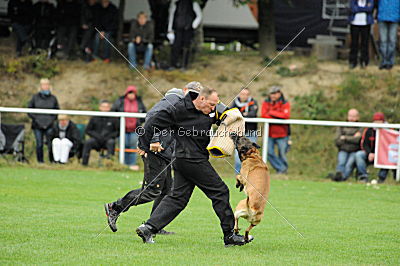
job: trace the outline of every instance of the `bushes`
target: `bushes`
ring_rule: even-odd
[[[58,74],[59,70],[57,66],[57,62],[54,60],[48,60],[45,51],[36,55],[32,55],[15,59],[12,59],[8,61],[0,61],[0,71],[6,74],[17,78],[18,77],[23,74],[32,74],[39,78],[51,78]]]

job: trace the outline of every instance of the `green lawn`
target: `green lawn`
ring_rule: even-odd
[[[197,188],[188,206],[167,229],[178,233],[173,236],[157,236],[155,245],[144,245],[134,232],[136,227],[149,216],[151,205],[135,207],[121,216],[118,223],[119,231],[113,234],[107,227],[102,203],[111,201],[121,196],[131,188],[138,187],[142,175],[124,171],[66,170],[55,167],[48,169],[33,169],[25,167],[1,167],[0,172],[0,206],[1,210],[0,241],[0,264],[55,264],[205,264],[220,265],[235,264],[239,265],[264,264],[400,264],[400,186],[386,185],[376,187],[347,183],[272,180],[270,201],[306,238],[301,237],[268,205],[264,220],[252,232],[256,239],[250,244],[242,247],[224,248],[218,220],[212,210],[210,202]],[[234,180],[227,177],[226,182],[231,189],[231,201],[233,206],[245,196],[234,188]],[[245,228],[248,224],[242,220],[241,227]]]

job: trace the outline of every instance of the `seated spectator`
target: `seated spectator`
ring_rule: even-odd
[[[88,62],[92,60],[92,42],[93,36],[95,32],[94,25],[95,12],[99,7],[96,0],[86,0],[82,7],[81,14],[81,18],[82,38],[80,48],[83,54],[84,58],[84,60]]]
[[[335,143],[339,150],[337,160],[336,174],[332,179],[338,182],[347,180],[351,174],[353,170],[353,166],[355,161],[355,156],[356,152],[360,150],[360,142],[362,134],[362,128],[358,127],[339,127],[336,134]],[[358,110],[354,109],[350,109],[348,112],[347,119],[348,122],[359,122],[359,114]]]
[[[50,162],[53,162],[52,154],[51,149],[51,143],[52,125],[56,119],[56,115],[44,114],[34,114],[32,113],[27,115],[32,119],[32,128],[35,135],[36,145],[36,152],[37,160],[40,164],[44,162],[43,156],[43,152],[44,136],[46,136],[47,143],[48,147],[49,157]],[[59,109],[59,105],[56,97],[51,94],[51,85],[49,79],[41,79],[40,84],[39,93],[35,94],[31,99],[28,104],[28,108],[53,109]]]
[[[376,128],[369,128],[364,130],[361,141],[361,146],[362,150],[356,152],[356,163],[357,169],[363,181],[368,181],[368,177],[367,168],[368,164],[373,164],[375,159],[375,150],[376,132]],[[383,183],[386,179],[389,169],[380,169],[378,173],[378,183]],[[385,123],[385,118],[383,113],[378,112],[373,115],[373,123]],[[395,178],[395,173],[394,176]]]
[[[61,53],[61,57],[70,58],[72,52],[75,45],[76,45],[78,28],[80,23],[80,13],[81,9],[80,5],[77,0],[63,0],[58,2],[56,11],[57,15],[57,39],[58,43],[57,48]]]
[[[69,158],[75,155],[80,142],[80,134],[75,124],[71,121],[67,115],[58,115],[58,121],[55,122],[52,129],[52,150],[54,161],[57,163],[66,164]]]
[[[137,96],[137,88],[132,85],[126,88],[124,95],[117,99],[113,105],[111,110],[117,112],[146,113],[146,109],[141,99],[141,97]],[[141,125],[145,119],[131,118],[126,117],[125,120],[125,149],[136,149],[138,141],[138,136],[136,132],[136,128]],[[125,164],[132,170],[139,170],[139,166],[136,165],[137,155],[135,152],[125,152]]]
[[[289,139],[289,126],[284,124],[270,124],[269,127],[268,150],[268,160],[271,164],[278,174],[286,174],[288,169],[288,163],[286,153],[288,151]],[[290,119],[290,104],[285,98],[281,91],[281,87],[277,86],[272,86],[269,90],[269,95],[267,99],[263,102],[261,114],[263,118],[284,119]],[[278,148],[278,155],[275,154],[275,144]]]
[[[108,0],[101,0],[101,4],[95,13],[94,24],[96,28],[100,31],[100,34],[96,31],[94,42],[93,54],[95,57],[99,57],[103,59],[106,63],[110,62],[111,51],[111,47],[105,38],[111,42],[113,38],[117,32],[118,26],[118,10],[115,5]],[[103,42],[103,54],[101,57],[99,54],[100,42]]]
[[[145,70],[149,70],[152,58],[153,49],[154,33],[154,27],[152,22],[147,20],[147,16],[144,12],[140,12],[137,16],[137,20],[133,20],[131,24],[130,33],[129,37],[130,41],[128,45],[128,50],[129,60],[132,66],[137,67],[137,52],[144,52],[144,66],[143,66]]]
[[[33,15],[32,14],[32,0],[10,0],[8,4],[8,15],[11,20],[11,24],[12,28],[15,33],[16,37],[16,53],[17,57],[21,56],[23,47],[30,39],[30,35],[32,30]]]
[[[106,158],[110,158],[114,155],[115,143],[115,138],[118,138],[119,130],[118,119],[113,117],[103,117],[95,116],[90,119],[89,123],[86,128],[86,134],[92,137],[85,142],[83,148],[82,165],[87,166],[89,162],[90,152],[93,149],[100,151],[102,148],[107,150]],[[99,110],[103,112],[109,112],[111,108],[110,102],[106,100],[102,100],[99,106]]]
[[[48,49],[50,45],[50,41],[52,37],[52,33],[55,29],[55,9],[54,5],[47,0],[41,0],[33,5],[34,23],[34,34],[35,48]]]
[[[358,62],[358,53],[360,49],[360,55],[359,62],[362,69],[367,66],[369,62],[369,48],[370,30],[371,26],[374,22],[373,15],[372,15],[374,8],[374,0],[350,0],[350,10],[351,12],[349,18],[350,23],[351,41],[351,49],[349,59],[349,64],[351,69],[356,67]]]
[[[379,69],[386,69],[390,70],[393,66],[395,62],[395,57],[397,38],[397,31],[398,25],[400,21],[400,1],[396,0],[379,0],[378,3],[378,16],[377,14],[379,29],[379,37],[381,61]]]
[[[257,117],[258,106],[257,101],[250,96],[250,92],[248,88],[243,88],[239,94],[239,95],[234,101],[231,106],[231,108],[238,108],[244,117]],[[249,123],[245,122],[245,136],[249,138],[253,142],[257,143],[257,123]],[[239,158],[237,150],[235,150],[235,169],[236,173],[239,173],[241,168],[241,162]]]

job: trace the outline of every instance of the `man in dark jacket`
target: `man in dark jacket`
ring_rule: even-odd
[[[144,52],[144,66],[143,66],[145,70],[149,70],[152,57],[153,50],[154,32],[154,27],[152,22],[147,20],[147,16],[144,12],[140,12],[137,16],[137,19],[132,21],[131,26],[129,37],[130,41],[128,45],[128,50],[129,60],[132,66],[137,67],[137,62],[136,60],[137,56],[137,52]]]
[[[191,44],[192,40],[194,36],[194,31],[200,24],[202,17],[201,9],[199,4],[197,1],[187,0],[174,0],[171,1],[169,22],[168,27],[168,32],[167,36],[172,44],[171,59],[171,66],[174,68],[182,67],[180,68],[186,69],[188,65],[189,61],[189,56]]]
[[[189,93],[173,107],[159,111],[157,115],[146,121],[144,137],[149,139],[152,132],[168,128],[172,129],[176,143],[175,148],[174,175],[174,186],[171,195],[166,196],[144,224],[138,227],[136,231],[145,243],[154,243],[153,235],[170,223],[186,206],[189,201],[195,187],[199,187],[212,201],[213,208],[220,220],[220,224],[224,235],[224,242],[226,246],[247,244],[243,236],[234,234],[233,230],[234,224],[234,216],[229,201],[229,189],[216,172],[208,160],[209,156],[207,149],[210,139],[210,131],[212,124],[217,122],[215,113],[214,112],[219,100],[217,92],[213,89],[203,87],[197,97],[194,100],[191,93]],[[156,152],[160,152],[163,148],[160,142],[150,144],[150,150]]]
[[[91,138],[85,142],[83,147],[82,164],[83,165],[87,166],[89,162],[90,151],[93,149],[99,150],[103,148],[107,149],[107,153],[106,157],[109,158],[114,154],[115,142],[115,138],[118,137],[119,132],[119,128],[118,119],[113,117],[101,117],[97,116],[91,118],[86,128],[86,134],[90,136]],[[103,112],[109,112],[111,108],[110,102],[104,100],[100,103],[99,110]]]
[[[114,36],[117,32],[118,26],[118,11],[117,7],[108,0],[101,0],[101,4],[95,13],[94,26],[100,31],[100,35],[97,31],[96,33],[94,43],[94,50],[93,52],[94,56],[99,57],[99,51],[100,42],[102,41],[104,42],[103,49],[103,56],[100,56],[107,64],[110,60],[111,50],[110,44],[104,39],[106,38],[111,41]]]
[[[51,38],[52,31],[55,30],[55,9],[54,5],[47,0],[41,0],[33,5],[34,21],[34,32],[35,48],[46,49],[49,47]]]
[[[145,113],[146,113],[146,109],[140,96],[137,95],[137,88],[132,85],[126,88],[124,95],[117,99],[113,105],[110,111],[119,112]],[[144,119],[132,118],[125,118],[125,149],[137,149],[138,136],[136,132],[136,128],[141,125],[144,121]],[[130,151],[125,153],[125,164],[129,166],[131,170],[139,170],[139,166],[136,163],[136,153]]]
[[[122,198],[112,203],[105,204],[105,208],[108,221],[110,227],[113,232],[117,232],[116,222],[120,214],[129,210],[130,207],[135,206],[149,202],[154,201],[151,213],[153,213],[163,198],[170,192],[172,184],[171,169],[171,160],[173,156],[175,141],[169,129],[162,132],[156,132],[148,135],[152,139],[148,139],[143,136],[139,137],[139,147],[141,151],[144,164],[144,178],[142,188],[133,190],[129,192]],[[146,121],[157,115],[162,110],[172,108],[178,101],[184,97],[184,90],[172,89],[166,93],[164,98],[153,107],[146,115]],[[155,153],[149,150],[150,144],[160,142],[165,148],[159,152]],[[164,230],[160,230],[157,234],[171,234]],[[144,185],[149,185],[145,190]]]
[[[97,9],[101,7],[97,4],[96,0],[86,0],[85,4],[83,4],[81,12],[81,22],[82,34],[82,38],[80,46],[82,52],[84,56],[85,61],[90,61],[92,58],[92,39],[94,35],[95,31],[94,26],[95,13]]]
[[[57,48],[61,51],[63,56],[69,58],[77,40],[77,34],[78,28],[80,24],[80,16],[81,6],[77,0],[63,0],[58,3],[56,11],[57,17],[57,39],[58,43]]]
[[[42,114],[27,114],[32,120],[32,128],[34,132],[35,136],[36,144],[36,152],[37,160],[40,164],[44,162],[43,157],[43,151],[44,137],[45,135],[47,140],[49,159],[51,163],[53,160],[51,149],[51,139],[52,125],[57,117],[56,115]],[[49,79],[40,79],[40,91],[32,97],[28,104],[28,108],[53,109],[60,109],[57,99],[54,95],[51,94],[51,87]]]
[[[67,115],[59,115],[58,120],[53,124],[52,131],[51,139],[52,147],[53,158],[56,163],[66,164],[69,158],[75,155],[80,144],[80,134],[75,124],[71,121]]]
[[[12,28],[16,35],[16,50],[17,56],[21,56],[23,47],[30,39],[30,35],[32,30],[33,15],[32,17],[32,0],[11,0],[8,4],[8,16],[11,18]]]
[[[357,151],[355,155],[355,159],[357,168],[359,175],[359,179],[363,181],[368,181],[368,177],[367,168],[368,164],[373,164],[375,159],[375,152],[376,132],[376,128],[368,128],[363,131],[361,142],[361,150]],[[378,173],[378,183],[382,183],[385,181],[389,171],[389,169],[380,169]],[[384,113],[378,112],[373,115],[373,123],[385,123],[385,118]],[[395,170],[393,170],[393,177],[395,177]]]
[[[358,127],[339,127],[336,134],[335,143],[338,149],[338,157],[337,162],[336,173],[333,179],[335,181],[344,181],[348,179],[351,174],[353,170],[353,166],[355,162],[355,155],[358,150],[360,150],[360,142],[362,134],[362,128]],[[348,111],[347,120],[349,122],[358,122],[359,118],[359,112],[355,109],[351,109]]]
[[[238,97],[232,102],[231,108],[238,108],[244,117],[254,118],[257,117],[258,107],[257,101],[250,96],[250,92],[248,88],[243,88],[240,92]],[[249,123],[245,122],[245,135],[253,142],[257,143],[257,123]],[[241,162],[238,155],[236,148],[235,151],[235,173],[239,173],[241,168]]]

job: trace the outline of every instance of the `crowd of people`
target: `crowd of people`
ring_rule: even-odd
[[[365,182],[365,183],[369,181],[369,176],[367,170],[367,166],[374,163],[375,157],[375,144],[376,128],[368,128],[364,129],[359,127],[339,127],[336,134],[335,143],[338,149],[337,165],[335,174],[332,178],[332,180],[339,182],[348,180],[355,168],[358,181]],[[359,112],[355,109],[349,109],[347,116],[347,122],[359,122]],[[372,123],[386,123],[384,114],[380,112],[376,112],[372,118]],[[385,181],[388,174],[388,169],[380,169],[378,173],[378,183],[382,183]],[[393,177],[396,176],[395,171],[393,171]]]
[[[104,158],[110,158],[114,155],[116,141],[119,136],[119,118],[100,116],[92,117],[84,130],[79,130],[66,114],[57,116],[41,114],[28,114],[32,120],[32,127],[35,137],[37,162],[44,163],[43,146],[46,138],[50,162],[66,164],[69,157],[77,156],[84,166],[88,166],[91,150],[104,151]],[[353,169],[357,168],[357,179],[364,182],[368,181],[367,166],[374,161],[375,129],[365,129],[358,127],[339,127],[335,143],[339,151],[336,172],[331,178],[336,181],[345,181],[351,176]],[[289,125],[281,124],[270,124],[268,135],[268,160],[277,174],[287,174],[289,166],[287,156],[291,142],[290,136],[291,132]],[[103,112],[121,112],[146,113],[147,109],[138,93],[136,86],[130,85],[126,89],[123,95],[112,104],[107,100],[102,100],[99,104],[99,110]],[[281,86],[270,86],[268,96],[262,103],[260,117],[276,119],[290,119],[290,102],[286,99]],[[131,170],[139,170],[137,163],[138,136],[136,129],[144,124],[145,120],[137,118],[125,118],[125,163]],[[34,95],[28,104],[28,108],[60,109],[57,99],[52,93],[52,87],[48,79],[41,79],[38,93]],[[230,108],[238,108],[244,117],[251,118],[258,117],[259,104],[251,95],[249,88],[243,88],[239,94],[233,101]],[[247,122],[245,126],[245,134],[251,141],[256,142],[259,135],[257,123]],[[359,122],[359,112],[352,108],[348,113],[347,122]],[[385,123],[384,114],[376,113],[373,117],[373,123]],[[381,169],[378,176],[380,183],[384,181],[388,173],[386,169]],[[236,151],[235,158],[235,171],[240,173],[241,163]],[[83,131],[90,137],[84,141]]]
[[[376,19],[379,27],[379,46],[380,60],[379,69],[385,69],[390,70],[393,66],[395,62],[395,54],[397,43],[398,27],[400,20],[400,1],[394,0],[350,0],[350,10],[351,12],[349,17],[351,37],[351,46],[349,58],[349,65],[352,70],[354,68],[359,64],[362,69],[369,64],[369,47],[371,31],[371,27]]]
[[[84,1],[76,0],[65,0],[57,1],[57,7],[48,0],[40,0],[33,5],[32,0],[10,0],[8,6],[8,15],[11,21],[12,28],[16,38],[16,56],[22,56],[24,46],[28,44],[30,53],[34,53],[40,49],[50,50],[49,55],[55,54],[60,58],[72,59],[77,53],[75,48],[79,47],[80,55],[85,61],[102,60],[107,63],[111,61],[111,44],[115,42],[120,25],[118,8],[108,0],[88,0]],[[171,56],[169,66],[170,70],[178,68],[186,69],[188,66],[194,32],[200,24],[202,17],[201,8],[198,2],[189,0],[185,1],[175,1],[171,1],[168,23],[168,32],[164,34],[171,44]],[[147,13],[139,12],[131,22],[126,50],[129,60],[129,65],[133,68],[137,67],[138,56],[143,53],[143,69],[150,70],[153,66],[153,56],[155,27],[154,22],[149,19]]]

